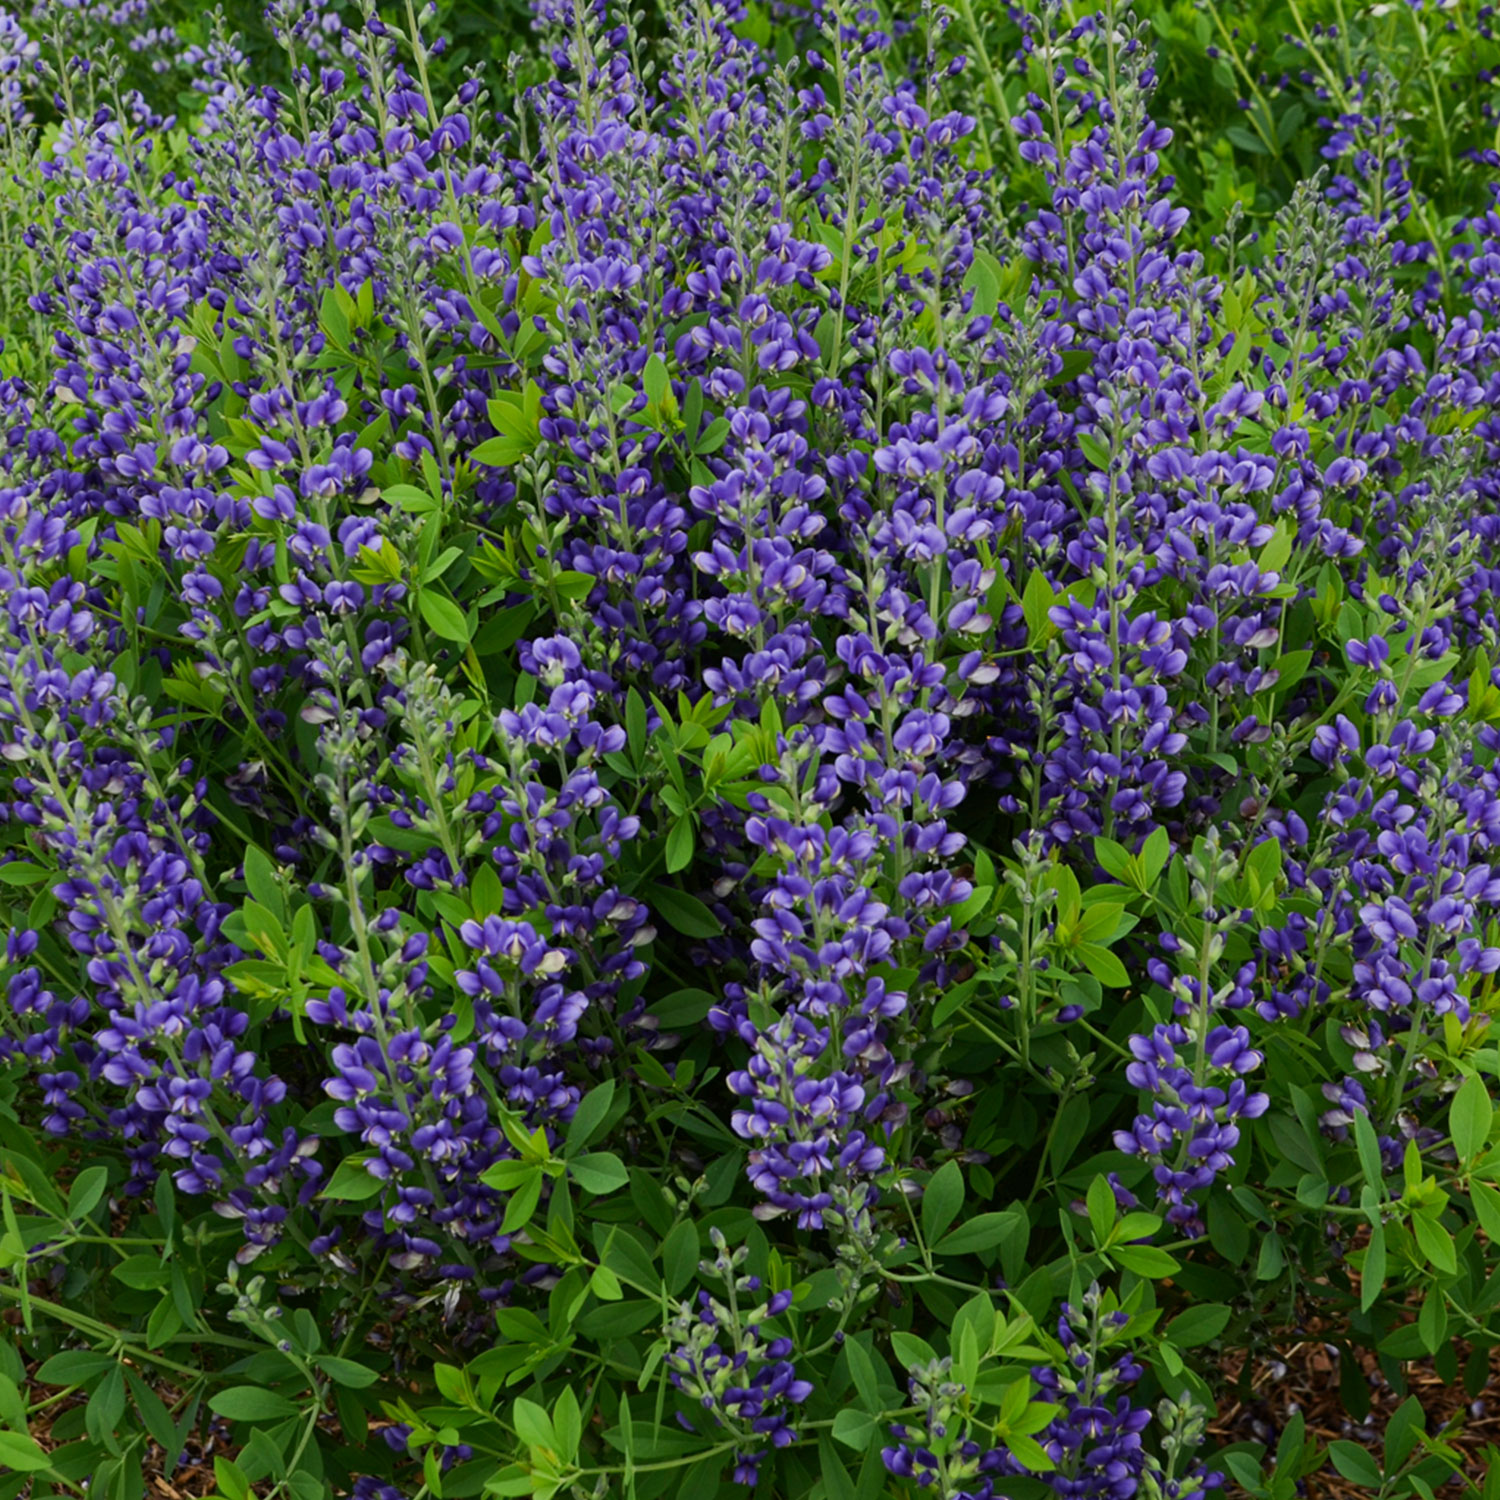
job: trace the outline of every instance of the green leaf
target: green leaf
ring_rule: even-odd
[[[319,320],[324,332],[338,344],[347,347],[350,341],[351,326],[335,289],[330,287],[324,291],[320,303]]]
[[[1399,1469],[1414,1450],[1426,1428],[1425,1412],[1417,1397],[1411,1396],[1400,1405],[1387,1424],[1383,1445],[1385,1466],[1390,1469]]]
[[[618,1156],[607,1152],[582,1154],[569,1160],[568,1171],[584,1190],[597,1195],[604,1195],[615,1191],[628,1184],[628,1172]]]
[[[660,1321],[660,1305],[655,1301],[602,1301],[581,1316],[576,1323],[577,1330],[589,1338],[605,1340],[629,1338]],[[590,1278],[591,1289],[598,1293],[597,1267],[595,1277]]]
[[[414,486],[402,484],[384,487],[381,491],[381,498],[403,510],[416,514],[426,514],[441,508],[441,504],[424,491]]]
[[[375,1383],[379,1378],[378,1374],[359,1362],[336,1356],[326,1355],[314,1358],[315,1365],[339,1385],[352,1389],[363,1389]]]
[[[683,424],[685,433],[690,439],[699,432],[703,407],[704,395],[701,380],[695,377],[688,383],[683,406]]]
[[[1387,1249],[1383,1224],[1377,1222],[1372,1225],[1370,1237],[1361,1268],[1361,1312],[1368,1312],[1378,1298],[1383,1289],[1387,1267]]]
[[[659,406],[664,396],[668,394],[671,388],[670,374],[660,355],[653,353],[648,360],[643,371],[642,383],[649,400],[654,404]]]
[[[133,1289],[154,1290],[165,1288],[171,1280],[171,1271],[156,1255],[142,1254],[127,1257],[112,1268],[111,1275]]]
[[[1108,1237],[1115,1224],[1117,1209],[1114,1193],[1106,1177],[1101,1174],[1095,1176],[1088,1189],[1086,1203],[1089,1221],[1095,1245],[1102,1245]]]
[[[122,1367],[117,1364],[108,1371],[95,1387],[85,1409],[85,1426],[90,1437],[106,1446],[117,1431],[126,1406],[126,1385]]]
[[[180,1450],[177,1428],[165,1403],[134,1371],[126,1367],[126,1378],[138,1412],[146,1429],[165,1453],[174,1457]]]
[[[1379,1463],[1366,1449],[1348,1440],[1335,1440],[1329,1444],[1328,1452],[1335,1468],[1346,1479],[1362,1487],[1380,1488],[1383,1477]]]
[[[470,639],[469,627],[464,613],[456,603],[442,594],[431,589],[423,589],[419,596],[419,607],[421,615],[428,626],[440,639],[462,645],[467,645]]]
[[[1449,1111],[1449,1129],[1460,1160],[1471,1161],[1487,1144],[1493,1113],[1493,1105],[1483,1080],[1477,1075],[1470,1075],[1453,1096]]]
[[[1103,984],[1111,988],[1123,988],[1129,985],[1129,975],[1122,962],[1106,948],[1096,943],[1082,942],[1077,944],[1074,950],[1089,972]]]
[[[1030,1404],[1032,1380],[1028,1377],[1005,1385],[1000,1401],[999,1422],[1006,1429],[1020,1420]]]
[[[1158,825],[1144,842],[1140,854],[1147,889],[1153,887],[1167,864],[1171,851],[1170,838],[1165,829]]]
[[[509,651],[526,631],[537,613],[536,601],[528,600],[489,615],[476,633],[470,645],[478,657],[499,656]]]
[[[1301,102],[1293,102],[1278,118],[1276,124],[1276,138],[1279,145],[1284,147],[1291,141],[1300,127],[1307,111]]]
[[[1046,1473],[1055,1469],[1055,1464],[1046,1451],[1034,1438],[1017,1432],[1011,1432],[1006,1435],[1006,1445],[1010,1450],[1013,1457],[1032,1473]]]
[[[677,991],[652,1005],[648,1012],[657,1022],[660,1028],[667,1030],[696,1025],[705,1019],[710,1011],[718,1002],[717,997],[705,990],[689,988]]]
[[[1135,919],[1124,910],[1125,893],[1115,886],[1100,886],[1088,892],[1087,898],[1091,904],[1081,912],[1076,930],[1080,945],[1089,944],[1106,947],[1133,926]],[[1110,899],[1100,899],[1101,894]]]
[[[1210,1199],[1207,1217],[1209,1239],[1215,1250],[1236,1266],[1241,1264],[1248,1252],[1250,1244],[1250,1233],[1242,1218],[1231,1205],[1226,1195],[1219,1194]]]
[[[248,1479],[233,1461],[223,1457],[215,1457],[214,1462],[215,1483],[220,1492],[229,1500],[247,1500],[252,1493]]]
[[[271,1421],[297,1415],[300,1409],[291,1401],[273,1392],[260,1387],[247,1385],[227,1389],[212,1396],[208,1404],[213,1412],[229,1420],[254,1422]]]
[[[646,748],[648,729],[648,715],[645,701],[637,689],[632,686],[627,693],[625,712],[625,724],[627,736],[627,746],[634,761],[639,764]]]
[[[959,1213],[964,1199],[964,1183],[961,1170],[955,1161],[949,1161],[936,1171],[927,1184],[922,1201],[921,1211],[923,1234],[930,1246],[940,1240]]]
[[[1077,436],[1078,445],[1088,463],[1094,469],[1104,473],[1110,468],[1111,456],[1109,447],[1098,435],[1090,433],[1082,433]]]
[[[1294,527],[1283,517],[1276,524],[1270,539],[1262,548],[1256,563],[1257,569],[1262,572],[1279,573],[1292,558],[1295,535]]]
[[[80,1172],[68,1191],[67,1218],[75,1223],[85,1218],[103,1198],[108,1178],[107,1170],[101,1166],[93,1166]]]
[[[439,1392],[452,1406],[471,1405],[475,1397],[473,1385],[465,1371],[456,1366],[438,1361],[432,1367],[433,1380]]]
[[[531,1472],[519,1465],[513,1464],[502,1469],[484,1484],[484,1493],[507,1497],[534,1496],[537,1492]]]
[[[705,1442],[701,1437],[684,1431],[674,1423],[670,1428],[648,1420],[630,1420],[626,1401],[622,1400],[620,1426],[603,1432],[604,1441],[618,1450],[623,1451],[635,1461],[698,1455]]]
[[[1042,570],[1035,570],[1028,576],[1022,599],[1023,614],[1028,628],[1028,644],[1036,650],[1057,634],[1057,628],[1049,618],[1049,612],[1057,602],[1057,596]]]
[[[0,1432],[0,1468],[7,1468],[19,1472],[36,1472],[51,1467],[51,1458],[30,1435],[10,1432]]]
[[[1060,356],[1061,369],[1047,380],[1047,388],[1054,389],[1075,380],[1093,365],[1095,357],[1092,351],[1082,348],[1069,348],[1061,351]]]
[[[253,900],[247,899],[242,904],[238,915],[244,924],[247,935],[265,955],[275,955],[278,961],[285,962],[290,956],[290,948],[280,921],[273,912]]]
[[[814,338],[818,348],[821,364],[824,369],[837,369],[839,351],[834,344],[838,335],[839,323],[838,314],[830,310],[824,312],[819,318],[814,330]],[[842,258],[842,248],[834,250],[836,257]]]
[[[940,1027],[963,1009],[978,991],[980,980],[985,975],[976,975],[946,990],[932,1010],[930,1024],[935,1029]]]
[[[1367,1110],[1355,1109],[1353,1125],[1356,1145],[1365,1182],[1379,1190],[1383,1197],[1384,1167],[1378,1139]]]
[[[988,318],[993,317],[999,305],[1003,280],[1002,267],[991,253],[982,249],[975,249],[974,259],[963,280],[963,289],[973,291],[972,316]]]
[[[1295,1411],[1284,1425],[1277,1442],[1275,1464],[1277,1474],[1293,1479],[1299,1477],[1302,1467],[1301,1456],[1305,1441],[1305,1419],[1301,1411]]]
[[[879,1423],[875,1417],[865,1412],[845,1408],[836,1413],[831,1434],[838,1441],[852,1448],[866,1450],[879,1434]]]
[[[952,1368],[957,1381],[972,1391],[977,1381],[981,1358],[980,1343],[974,1327],[968,1324],[956,1325],[950,1330],[949,1348],[954,1351]]]
[[[1105,872],[1118,881],[1126,882],[1131,858],[1129,851],[1116,841],[1102,837],[1095,837],[1093,847],[1095,860]]]
[[[1253,847],[1246,861],[1246,868],[1261,889],[1270,888],[1280,879],[1283,867],[1283,854],[1279,840],[1273,837],[1264,839]]]
[[[950,1232],[934,1248],[938,1254],[960,1254],[986,1250],[999,1250],[1001,1241],[1015,1231],[1022,1216],[1016,1210],[978,1214]]]
[[[603,1302],[619,1302],[624,1296],[622,1285],[616,1273],[603,1264],[595,1267],[589,1279],[589,1289]]]
[[[1442,1347],[1446,1335],[1448,1320],[1444,1295],[1440,1288],[1432,1284],[1424,1298],[1417,1322],[1417,1331],[1421,1347],[1429,1354],[1434,1354]]]
[[[280,885],[276,877],[275,868],[269,856],[254,844],[245,849],[243,864],[246,886],[252,898],[269,910],[280,920],[285,919],[285,909]]]
[[[170,1247],[176,1221],[176,1201],[173,1180],[169,1173],[162,1173],[158,1176],[153,1193],[153,1200],[166,1240],[167,1246]]]
[[[1252,155],[1265,156],[1270,154],[1269,150],[1260,138],[1242,126],[1232,125],[1225,128],[1225,135],[1233,144]]]
[[[873,1357],[859,1340],[852,1337],[846,1340],[844,1348],[847,1365],[857,1393],[866,1411],[878,1411],[881,1407],[878,1370]]]
[[[712,454],[724,446],[730,432],[730,422],[722,416],[715,419],[704,429],[694,445],[694,452],[700,455]]]
[[[550,583],[551,590],[563,600],[575,602],[585,599],[597,585],[598,581],[593,575],[576,570],[566,570],[553,574]]]
[[[530,453],[535,445],[523,438],[504,436],[489,439],[477,445],[468,455],[471,462],[497,467],[504,467],[516,464]]]
[[[1482,1228],[1491,1241],[1500,1243],[1500,1193],[1495,1187],[1477,1180],[1470,1180],[1471,1201]]]
[[[1265,1116],[1272,1140],[1278,1152],[1289,1161],[1306,1171],[1321,1172],[1322,1164],[1316,1144],[1308,1140],[1305,1130],[1299,1122],[1284,1114],[1275,1113]]]
[[[605,1079],[580,1100],[566,1134],[563,1153],[566,1156],[578,1154],[589,1144],[605,1121],[613,1101],[615,1087],[613,1079]]]
[[[1278,699],[1284,696],[1300,683],[1307,674],[1313,659],[1313,653],[1309,650],[1298,650],[1282,654],[1272,665],[1278,676],[1272,690]]]
[[[1109,1255],[1122,1266],[1144,1277],[1154,1279],[1172,1275],[1180,1270],[1178,1262],[1167,1252],[1155,1246],[1123,1244],[1110,1247]]]
[[[54,872],[40,866],[22,862],[8,862],[0,865],[0,882],[10,885],[21,886],[40,884],[53,877]]]
[[[1229,1307],[1218,1304],[1208,1304],[1189,1308],[1168,1323],[1163,1336],[1178,1348],[1191,1348],[1207,1343],[1219,1336],[1227,1325],[1231,1316]]]
[[[1418,1244],[1429,1261],[1441,1271],[1451,1274],[1457,1271],[1456,1251],[1451,1235],[1435,1218],[1423,1213],[1416,1213],[1413,1218],[1413,1227]]]
[[[692,862],[695,845],[695,831],[693,817],[684,815],[674,823],[668,835],[665,848],[665,866],[668,874],[675,874],[686,868]]]
[[[662,1245],[661,1256],[667,1290],[674,1297],[680,1295],[692,1281],[697,1272],[701,1249],[699,1230],[692,1220],[683,1220],[676,1224],[668,1234]]]
[[[528,381],[526,389],[522,392],[508,391],[500,392],[488,402],[487,410],[491,421],[499,433],[515,440],[535,442],[539,435],[539,427],[536,419],[540,406],[533,406],[533,398],[539,398],[540,392],[534,381]]]
[[[81,1350],[61,1352],[46,1360],[36,1372],[36,1379],[43,1384],[55,1386],[78,1386],[86,1384],[116,1365],[117,1361],[111,1355]]]
[[[676,931],[689,938],[704,939],[720,935],[723,929],[717,917],[702,901],[673,887],[657,882],[647,886],[644,893],[651,909]]]
[[[517,1434],[529,1447],[539,1449],[556,1449],[556,1438],[551,1419],[545,1409],[535,1403],[524,1398],[518,1398],[514,1404],[512,1424]]]
[[[557,1438],[559,1457],[566,1463],[571,1463],[577,1454],[582,1435],[582,1417],[577,1397],[570,1385],[565,1388],[554,1404],[552,1419],[554,1431]]]
[[[858,1491],[848,1467],[829,1436],[819,1438],[819,1467],[822,1478],[825,1500],[857,1500]]]
[[[528,1224],[539,1203],[542,1184],[542,1174],[539,1167],[531,1166],[528,1174],[516,1185],[506,1206],[502,1222],[502,1233],[515,1234]]]
[[[1263,1281],[1272,1280],[1279,1275],[1285,1263],[1285,1254],[1279,1235],[1270,1232],[1262,1238],[1257,1258],[1256,1278]]]
[[[387,1183],[368,1172],[363,1160],[347,1158],[340,1161],[328,1183],[319,1196],[326,1199],[345,1201],[362,1201],[380,1194]]]
[[[893,1351],[901,1365],[908,1369],[929,1364],[936,1359],[936,1352],[927,1341],[916,1335],[902,1331],[894,1331],[890,1336]]]
[[[1136,1210],[1126,1214],[1113,1231],[1112,1239],[1118,1244],[1129,1244],[1137,1240],[1145,1239],[1159,1231],[1163,1222],[1161,1216]]]

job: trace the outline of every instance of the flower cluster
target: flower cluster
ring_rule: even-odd
[[[960,1408],[966,1387],[951,1379],[951,1361],[945,1359],[912,1374],[909,1389],[919,1416],[915,1423],[892,1424],[891,1433],[897,1443],[880,1451],[885,1467],[900,1479],[913,1481],[922,1490],[930,1489],[945,1500],[989,1500],[997,1493],[992,1475],[1012,1469],[1002,1448],[985,1449],[972,1435]]]
[[[760,1278],[740,1273],[747,1253],[743,1247],[731,1253],[721,1233],[712,1232],[717,1255],[710,1268],[726,1289],[727,1303],[700,1290],[695,1307],[684,1304],[671,1327],[675,1345],[666,1360],[674,1388],[715,1427],[732,1433],[736,1443],[734,1481],[754,1487],[767,1451],[795,1443],[794,1413],[813,1391],[810,1382],[800,1378],[789,1356],[795,1351],[791,1338],[767,1336],[766,1321],[783,1315],[792,1303],[790,1292],[778,1292],[759,1302]],[[687,1430],[694,1430],[694,1418],[681,1412],[678,1419]]]

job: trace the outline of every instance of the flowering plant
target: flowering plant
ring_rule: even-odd
[[[1483,1386],[1499,1331],[1500,1139],[1493,1108],[1500,713],[1496,610],[1500,219],[1488,198],[1442,229],[1410,177],[1394,82],[1346,83],[1312,171],[1257,234],[1236,211],[1206,226],[1176,193],[1150,27],[1125,5],[1014,7],[1003,44],[966,4],[887,19],[841,0],[768,14],[729,0],[673,0],[652,29],[606,0],[537,0],[537,74],[444,66],[429,12],[271,8],[286,77],[269,85],[222,26],[195,51],[190,131],[85,40],[88,7],[57,9],[49,39],[12,27],[7,375],[0,469],[0,892],[8,927],[0,1056],[1,1459],[16,1493],[132,1497],[207,1450],[220,1496],[679,1495],[1199,1498],[1226,1486],[1280,1500],[1322,1467],[1393,1498],[1467,1484],[1464,1452],[1407,1406],[1379,1455],[1287,1425],[1274,1447],[1207,1439],[1227,1351],[1310,1313],[1337,1328],[1351,1413],[1369,1409],[1354,1351]]]

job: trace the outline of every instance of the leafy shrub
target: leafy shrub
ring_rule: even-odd
[[[5,240],[3,838],[8,937],[0,1107],[5,1494],[133,1496],[210,1444],[221,1495],[661,1495],[1201,1497],[1226,1486],[1281,1500],[1327,1464],[1356,1485],[1429,1500],[1463,1459],[1409,1401],[1376,1455],[1288,1424],[1275,1447],[1204,1448],[1221,1355],[1313,1311],[1339,1333],[1351,1412],[1369,1402],[1351,1353],[1374,1348],[1393,1382],[1415,1357],[1482,1387],[1500,1299],[1490,1017],[1499,958],[1495,574],[1500,216],[1477,201],[1440,241],[1408,173],[1397,80],[1360,84],[1263,233],[1173,197],[1151,30],[1128,11],[1015,10],[1008,44],[966,6],[882,21],[836,3],[809,17],[682,0],[649,32],[602,4],[540,0],[540,83],[443,67],[417,9],[327,32],[310,12],[267,18],[289,61],[278,88],[222,30],[204,34],[191,131],[90,45],[89,13],[58,8],[45,47],[12,29]]]

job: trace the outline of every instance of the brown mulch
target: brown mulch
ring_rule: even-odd
[[[179,1455],[167,1455],[154,1440],[148,1440],[143,1469],[148,1500],[203,1500],[218,1492],[214,1471],[215,1457],[233,1459],[240,1450],[231,1440],[232,1424],[214,1415],[202,1407],[197,1428],[189,1437]],[[36,1385],[28,1379],[27,1392],[33,1401],[45,1402],[45,1409],[35,1416],[28,1430],[45,1450],[62,1444],[52,1436],[52,1426],[64,1412],[84,1406],[88,1398],[86,1392],[76,1391],[61,1397],[54,1387]],[[174,1412],[183,1402],[183,1392],[154,1377],[151,1386]],[[389,1421],[373,1417],[369,1429],[372,1442]],[[340,1429],[332,1414],[318,1424],[336,1436]],[[256,1495],[271,1487],[271,1481],[251,1486]],[[171,1462],[181,1456],[182,1463]]]
[[[1274,1352],[1256,1358],[1249,1382],[1251,1394],[1243,1400],[1238,1396],[1247,1355],[1242,1351],[1227,1353],[1222,1367],[1227,1385],[1217,1418],[1209,1427],[1210,1439],[1219,1444],[1250,1441],[1264,1444],[1273,1452],[1286,1422],[1300,1411],[1308,1433],[1322,1444],[1341,1439],[1360,1444],[1380,1459],[1387,1421],[1409,1396],[1416,1396],[1426,1415],[1426,1432],[1435,1436],[1456,1418],[1461,1423],[1445,1440],[1466,1456],[1465,1473],[1480,1482],[1487,1472],[1486,1446],[1500,1446],[1500,1348],[1491,1351],[1489,1381],[1478,1399],[1470,1399],[1461,1380],[1446,1382],[1428,1358],[1405,1365],[1406,1391],[1396,1391],[1367,1351],[1356,1351],[1370,1400],[1370,1413],[1358,1423],[1347,1412],[1341,1391],[1341,1357],[1339,1350],[1319,1337],[1315,1324],[1312,1330],[1277,1342]],[[1347,1481],[1329,1464],[1305,1480],[1307,1500],[1368,1500],[1369,1492]],[[1469,1346],[1458,1342],[1460,1372],[1468,1356]],[[1231,1483],[1225,1494],[1238,1493]]]
[[[228,1442],[229,1426],[204,1408],[201,1413],[197,1430],[190,1435],[182,1451],[186,1461],[180,1464],[170,1462],[182,1455],[166,1455],[155,1441],[148,1442],[143,1470],[147,1496],[160,1500],[200,1500],[217,1492],[213,1463],[215,1456],[233,1457],[237,1450]],[[32,1400],[47,1403],[29,1426],[30,1435],[46,1450],[62,1444],[52,1436],[52,1426],[64,1413],[85,1405],[88,1395],[80,1390],[61,1397],[54,1387],[28,1384]],[[158,1380],[152,1384],[169,1408],[179,1405],[182,1394]]]

